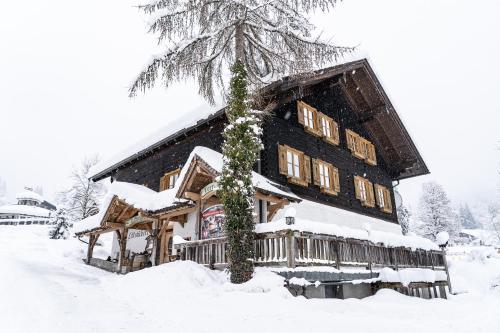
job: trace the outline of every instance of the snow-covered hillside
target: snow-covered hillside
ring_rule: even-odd
[[[176,262],[122,276],[105,272],[82,264],[85,245],[77,240],[48,240],[46,226],[26,226],[22,227],[1,227],[0,232],[0,332],[198,332],[312,332],[317,331],[384,332],[500,332],[500,257],[493,258],[481,255],[450,257],[452,281],[455,290],[461,292],[447,300],[438,299],[426,300],[404,296],[389,290],[382,290],[377,295],[361,300],[352,299],[344,300],[327,299],[313,300],[292,297],[283,287],[283,279],[267,271],[259,270],[250,282],[237,286],[229,284],[224,272],[211,271],[189,262]]]

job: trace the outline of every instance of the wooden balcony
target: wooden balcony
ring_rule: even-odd
[[[356,267],[371,270],[376,268],[389,267],[394,269],[411,268],[426,268],[436,270],[445,270],[445,258],[443,252],[434,250],[429,251],[418,249],[414,250],[404,247],[388,247],[365,240],[350,239],[324,234],[316,234],[291,230],[281,230],[283,231],[256,234],[254,252],[255,256],[254,260],[255,266],[282,267],[293,268],[303,266],[328,266],[340,269],[344,267]],[[180,259],[193,261],[214,269],[224,268],[227,264],[227,242],[225,237],[213,239],[187,242],[175,245],[176,249],[180,250]]]

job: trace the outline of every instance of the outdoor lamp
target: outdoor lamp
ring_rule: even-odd
[[[295,208],[291,207],[287,209],[285,213],[286,224],[289,225],[291,225],[295,223],[295,220],[296,212]]]

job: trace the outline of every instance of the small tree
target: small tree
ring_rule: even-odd
[[[52,239],[67,239],[69,235],[69,231],[70,225],[67,218],[65,209],[59,209],[56,214],[56,216],[54,224],[52,228],[49,232],[49,237]]]
[[[423,190],[419,205],[419,219],[421,223],[416,231],[421,235],[434,241],[437,234],[442,231],[446,231],[450,234],[450,238],[454,238],[457,234],[457,230],[453,211],[446,193],[441,185],[435,182],[431,182],[423,184]]]
[[[95,165],[98,161],[97,157],[84,159],[80,168],[73,171],[71,176],[72,184],[67,190],[63,191],[58,194],[59,204],[66,209],[68,217],[72,223],[81,220],[98,213],[100,201],[104,193],[104,186],[100,183],[96,183],[89,179],[89,171],[91,167]]]
[[[460,206],[458,214],[458,220],[461,227],[462,228],[467,229],[471,229],[480,228],[479,224],[474,217],[470,210],[468,205],[466,204]]]
[[[410,211],[405,205],[401,204],[397,209],[397,214],[399,223],[401,227],[403,235],[407,235],[409,233],[410,229],[410,223],[411,213]]]

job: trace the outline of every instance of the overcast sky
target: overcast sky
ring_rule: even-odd
[[[134,7],[141,0],[70,1],[60,0],[4,2],[0,15],[0,176],[6,183],[10,200],[25,186],[42,186],[49,199],[68,182],[67,177],[83,158],[96,153],[105,158],[135,142],[202,102],[192,84],[180,84],[167,90],[159,88],[132,100],[126,96],[129,83],[147,61],[155,48],[154,38],[146,34],[145,19]],[[397,110],[433,174],[401,182],[400,189],[406,203],[416,206],[422,182],[435,180],[443,184],[454,202],[484,202],[498,195],[500,160],[500,0],[463,1],[441,0],[415,1],[387,0],[344,0],[332,13],[316,15],[314,23],[341,46],[358,46],[369,54],[371,62]]]

